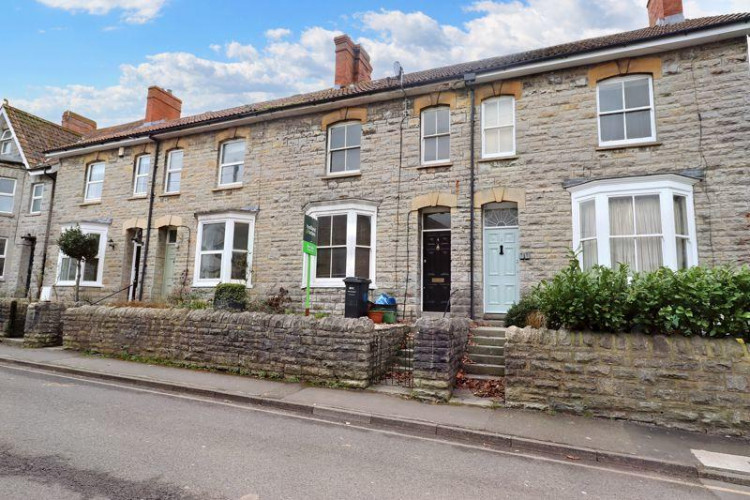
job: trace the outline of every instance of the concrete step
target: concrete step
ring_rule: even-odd
[[[500,377],[493,375],[471,374],[466,374],[466,378],[470,379],[481,380],[497,380],[504,377]]]
[[[505,338],[501,337],[490,337],[480,336],[474,335],[471,340],[473,344],[483,346],[504,346],[505,342]]]
[[[5,343],[8,345],[12,345],[21,346],[23,345],[24,339],[21,337],[0,337],[0,342]]]
[[[474,345],[470,345],[466,348],[470,356],[477,355],[504,356],[504,346],[496,346]]]
[[[471,329],[471,333],[475,336],[494,337],[498,337],[505,338],[505,328],[498,327],[484,326],[479,326]]]
[[[504,365],[504,356],[500,355],[492,355],[474,354],[470,354],[469,357],[470,361],[474,364],[484,364],[500,366]]]
[[[499,377],[503,377],[505,373],[505,369],[503,365],[499,365],[481,364],[478,363],[474,364],[468,364],[464,365],[464,372],[468,374],[485,375],[491,375]]]

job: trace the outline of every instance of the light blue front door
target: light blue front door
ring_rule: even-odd
[[[519,228],[485,228],[484,233],[484,279],[485,313],[494,314],[507,312],[510,306],[519,300],[519,276],[518,272],[519,252]]]

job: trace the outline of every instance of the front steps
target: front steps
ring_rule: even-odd
[[[471,329],[472,336],[470,344],[467,349],[468,361],[464,363],[464,372],[468,378],[487,379],[495,379],[504,377],[505,373],[504,359],[505,329],[499,326],[494,325],[490,326],[478,326]]]

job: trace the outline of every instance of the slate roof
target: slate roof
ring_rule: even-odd
[[[651,40],[739,23],[750,23],[750,13],[739,13],[686,20],[679,23],[651,27],[578,41],[540,49],[437,68],[404,75],[404,87],[412,87],[460,78],[467,73],[479,73],[507,69],[523,65],[566,57]],[[79,141],[57,149],[58,151],[124,139],[244,117],[280,110],[398,89],[400,84],[397,78],[390,77],[341,88],[333,88],[216,111],[212,111],[156,123],[145,123],[143,120],[98,130]]]
[[[44,162],[44,152],[48,150],[61,147],[81,140],[81,135],[65,129],[61,126],[9,105],[3,105],[21,148],[30,168],[34,167]]]

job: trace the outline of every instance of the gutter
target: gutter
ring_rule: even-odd
[[[146,234],[143,257],[143,264],[141,274],[141,278],[139,282],[138,298],[139,302],[143,300],[144,283],[145,281],[148,264],[149,246],[151,234],[151,230],[155,198],[156,182],[158,169],[159,149],[160,143],[149,136],[149,140],[155,143],[154,161],[153,164],[151,186],[149,201],[149,206],[147,220]]]

